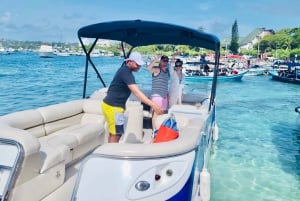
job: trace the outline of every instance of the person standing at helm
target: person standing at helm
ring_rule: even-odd
[[[145,63],[140,53],[136,52],[132,52],[128,58],[124,62],[118,70],[115,75],[110,85],[106,96],[101,103],[104,116],[108,124],[109,132],[108,143],[114,143],[119,142],[120,138],[124,132],[124,127],[125,119],[124,114],[126,101],[132,92],[141,102],[151,106],[156,114],[162,114],[163,110],[160,106],[149,99],[147,97],[138,87],[134,78],[133,73],[138,71],[142,65],[146,64]]]

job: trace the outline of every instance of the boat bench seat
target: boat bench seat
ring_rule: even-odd
[[[103,142],[105,131],[105,120],[101,108],[99,100],[86,99],[82,100],[78,100],[42,107],[35,110],[27,110],[10,114],[0,117],[0,124],[5,124],[15,128],[25,130],[34,136],[39,140],[41,147],[41,154],[44,161],[41,173],[57,164],[62,160],[67,164],[85,155]],[[86,145],[90,143],[90,147]]]
[[[179,131],[179,138],[166,142],[156,143],[152,143],[150,139],[145,140],[143,139],[141,143],[133,143],[129,142],[121,143],[111,143],[105,144],[99,147],[94,150],[93,154],[108,155],[115,157],[131,157],[135,158],[148,157],[159,157],[168,156],[171,154],[181,154],[191,150],[195,149],[198,145],[202,136],[202,132],[204,128],[204,122],[202,117],[196,117],[190,118],[186,116],[178,114],[175,114],[175,119],[177,120]],[[170,114],[159,115],[156,122],[156,126],[159,127],[164,120],[168,118]]]
[[[39,187],[40,181],[48,180],[52,183],[43,189],[40,194],[36,193],[36,200],[40,200],[42,196],[52,191],[64,182],[65,168],[94,150],[98,146],[104,143],[107,131],[106,127],[106,123],[104,118],[99,100],[89,99],[81,99],[34,109],[11,113],[0,117],[0,125],[1,133],[0,138],[15,140],[21,144],[24,151],[24,157],[21,170],[17,177],[14,190],[22,192],[26,191],[30,192],[30,188]]]

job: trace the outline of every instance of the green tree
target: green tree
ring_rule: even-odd
[[[300,28],[295,28],[291,31],[292,33],[291,34],[292,40],[291,45],[291,49],[300,48]]]
[[[232,31],[231,42],[229,46],[229,50],[234,54],[237,54],[238,52],[239,46],[238,42],[239,38],[238,27],[237,21],[236,19],[232,27]]]

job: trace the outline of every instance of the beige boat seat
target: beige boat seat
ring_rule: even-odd
[[[119,142],[122,143],[142,143],[143,137],[143,107],[141,103],[137,101],[128,101],[126,104],[125,118],[126,119],[124,127],[124,133],[121,138]]]

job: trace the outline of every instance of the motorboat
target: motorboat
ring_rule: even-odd
[[[62,57],[66,57],[70,56],[70,53],[65,51],[64,52],[54,51],[54,55]]]
[[[271,70],[267,73],[271,76],[272,80],[283,82],[296,84],[300,84],[300,67],[295,67],[293,71],[285,70],[277,71],[279,70]]]
[[[248,69],[248,74],[247,72],[246,76],[254,76],[267,75],[268,70],[267,69],[267,68],[262,65],[263,66],[261,66],[257,64],[255,65],[254,65],[249,68]]]
[[[10,49],[7,49],[1,46],[1,43],[0,46],[0,55],[6,55],[11,53],[14,51],[11,47],[11,51]]]
[[[216,36],[191,28],[166,23],[137,20],[103,22],[82,27],[78,31],[78,37],[86,58],[82,98],[28,110],[14,112],[0,117],[0,200],[18,201],[23,200],[61,201],[128,200],[164,200],[173,201],[177,200],[204,201],[210,200],[210,170],[209,163],[211,148],[218,137],[218,129],[216,121],[216,99],[217,76],[220,53],[220,41]],[[160,129],[166,120],[173,118],[177,123],[177,138],[156,141],[152,137],[152,128],[148,124],[151,113],[136,97],[132,96],[127,101],[125,114],[126,118],[125,131],[121,138],[119,143],[107,143],[108,129],[100,106],[100,102],[106,94],[107,88],[106,83],[92,59],[90,55],[99,39],[120,41],[125,59],[135,47],[160,44],[185,45],[205,48],[215,52],[214,74],[210,92],[204,92],[200,89],[185,93],[181,104],[174,105],[169,109],[167,114],[160,115],[155,123],[156,129]],[[96,73],[103,87],[90,94],[86,93],[88,85],[88,73],[91,70]],[[93,45],[86,46],[83,42],[85,38],[94,40]],[[167,132],[162,132],[163,136],[167,136]]]
[[[241,81],[244,75],[245,76],[249,71],[250,70],[246,70],[242,71],[237,71],[237,73],[225,73],[217,76],[217,80],[220,81]],[[207,75],[200,74],[202,75],[186,75],[185,77],[186,81],[191,82],[211,81],[215,80],[214,79],[214,77],[212,73],[211,73]]]
[[[42,44],[39,49],[38,52],[40,57],[43,58],[52,58],[54,55],[53,47],[51,45],[43,44]]]

